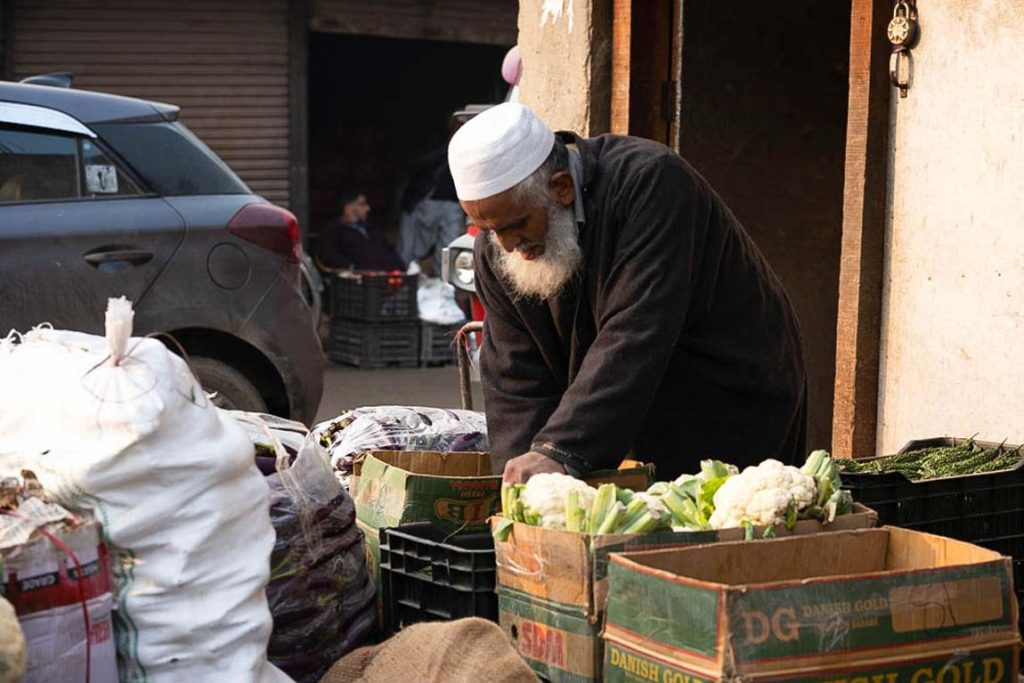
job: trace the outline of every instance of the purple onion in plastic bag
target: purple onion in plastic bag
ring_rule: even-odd
[[[332,664],[353,649],[368,643],[376,634],[375,586],[366,564],[363,532],[355,525],[355,506],[349,494],[342,489],[332,472],[326,454],[313,437],[305,438],[305,426],[261,415],[234,413],[256,443],[256,459],[271,491],[270,515],[277,538],[270,558],[271,576],[266,591],[274,625],[268,647],[268,660],[299,683],[316,683]]]
[[[343,485],[347,488],[355,459],[362,454],[374,450],[430,451],[448,452],[459,451],[489,451],[485,418],[483,412],[422,407],[396,406],[374,406],[355,409],[314,427],[313,432],[319,443],[327,450],[333,467]]]

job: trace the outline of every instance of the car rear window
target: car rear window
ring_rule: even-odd
[[[0,127],[0,202],[11,202],[66,199],[79,197],[78,150],[76,137],[12,128]]]
[[[250,194],[249,190],[224,162],[183,125],[177,122],[131,123],[95,124],[92,129],[141,176],[158,194],[169,196],[215,194]]]

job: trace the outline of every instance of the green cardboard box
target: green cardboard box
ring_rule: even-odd
[[[609,558],[614,553],[678,546],[742,540],[745,533],[741,528],[699,531],[667,532],[627,535],[589,535],[516,523],[507,541],[495,543],[499,585],[549,601],[581,608],[587,617],[594,620],[602,613],[607,599]],[[871,528],[877,525],[877,514],[870,508],[857,504],[851,514],[838,517],[831,525],[824,525],[815,520],[799,520],[791,530],[779,524],[774,531],[779,536],[803,535],[834,531]],[[757,528],[755,534],[759,539],[765,529]]]
[[[486,527],[489,518],[500,510],[502,477],[491,475],[490,455],[482,452],[373,451],[355,465],[353,493],[358,519],[375,528],[390,527],[406,523],[429,522],[449,532],[480,531]],[[643,465],[631,469],[596,472],[586,480],[593,485],[610,481],[624,487],[642,489],[647,487],[653,475],[653,466]]]
[[[970,544],[908,530],[889,527],[747,543],[735,542],[613,555],[605,627],[605,680],[614,683],[629,681],[839,681],[871,683],[1016,683],[1019,641],[1011,559]]]
[[[380,533],[379,529],[369,526],[357,518],[356,525],[364,534],[365,557],[368,571],[374,582],[375,588],[377,615],[377,625],[383,624],[383,608],[380,566]]]
[[[504,631],[523,658],[537,674],[552,683],[586,683],[596,680],[593,672],[601,670],[601,653],[600,626],[588,619],[583,609],[542,600],[534,596],[509,589],[498,588],[499,620]]]
[[[449,532],[480,530],[500,505],[501,477],[491,476],[490,454],[477,452],[434,452],[376,451],[368,454],[359,467],[353,493],[358,519],[374,528],[390,527],[412,522],[429,522]]]
[[[759,678],[754,680],[785,683],[1016,683],[1017,647],[1003,646],[992,649],[978,649],[951,657],[948,653],[887,663],[852,663],[832,668],[820,668],[789,676]],[[620,644],[606,643],[605,681],[609,683],[712,683],[721,679],[712,678],[703,673]]]
[[[691,532],[669,532],[640,535],[612,535],[594,536],[515,523],[507,542],[495,542],[499,592],[528,597],[537,623],[564,622],[566,614],[574,615],[589,624],[591,642],[581,651],[596,653],[594,657],[585,654],[574,658],[569,670],[557,659],[558,649],[530,650],[511,632],[510,611],[499,608],[500,623],[510,636],[522,655],[538,673],[554,683],[562,681],[601,681],[604,660],[600,631],[609,588],[608,573],[610,556],[621,552],[740,540],[744,538],[743,528]],[[791,531],[780,525],[775,532],[780,535],[805,535],[840,530],[872,528],[877,524],[877,513],[861,505],[856,505],[853,513],[839,517],[829,526],[813,520],[800,520]],[[764,529],[758,529],[754,535],[760,537]]]

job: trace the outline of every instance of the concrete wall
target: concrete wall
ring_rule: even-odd
[[[521,0],[519,16],[519,44],[524,71],[520,87],[520,101],[529,106],[553,129],[573,130],[585,136],[607,132],[609,125],[610,99],[611,0]]]
[[[1024,4],[993,0],[947,0],[941,3],[920,3],[922,38],[914,53],[914,80],[907,99],[893,98],[891,215],[887,235],[882,331],[878,449],[889,453],[911,438],[951,435],[1024,442],[1024,236]]]

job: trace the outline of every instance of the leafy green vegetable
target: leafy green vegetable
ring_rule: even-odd
[[[514,520],[504,517],[496,523],[493,529],[492,534],[495,540],[499,542],[506,542],[514,526]]]
[[[566,513],[566,530],[586,533],[588,529],[588,511],[581,507],[579,501],[579,491],[570,491],[567,496]]]

